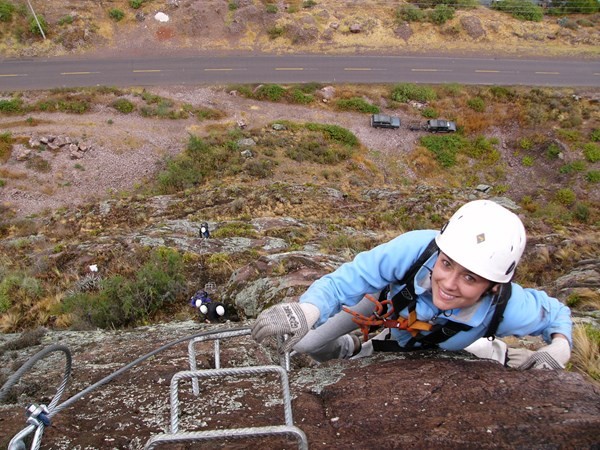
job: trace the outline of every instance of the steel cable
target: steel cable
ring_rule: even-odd
[[[56,351],[61,351],[65,353],[67,360],[65,374],[56,394],[52,400],[45,415],[43,410],[39,415],[49,419],[84,396],[101,386],[111,381],[118,376],[151,357],[178,344],[199,337],[223,333],[223,330],[201,332],[174,340],[140,357],[71,397],[57,406],[57,404],[65,388],[71,373],[71,353],[67,347],[59,345],[52,345],[43,349],[28,360],[7,380],[0,390],[0,401],[2,401],[12,387],[35,363],[49,354]],[[31,416],[28,420],[29,425],[14,436],[9,445],[8,450],[19,450],[25,448],[22,440],[35,430],[34,439],[30,449],[38,450],[41,444],[41,439],[45,424],[36,417],[34,423]],[[235,331],[250,330],[250,326],[226,329],[231,332]]]

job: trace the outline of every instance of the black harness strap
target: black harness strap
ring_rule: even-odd
[[[511,283],[505,283],[500,285],[499,291],[496,295],[496,297],[493,302],[496,307],[491,321],[484,335],[487,338],[493,340],[495,339],[495,335],[500,324],[503,319],[504,313],[505,310],[512,293],[512,287]]]

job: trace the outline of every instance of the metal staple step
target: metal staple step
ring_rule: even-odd
[[[286,368],[277,365],[230,368],[220,368],[220,339],[248,335],[251,330],[237,330],[198,337],[190,340],[188,347],[190,370],[176,373],[171,380],[170,389],[170,403],[171,409],[170,432],[156,435],[149,439],[144,448],[150,450],[161,444],[174,443],[194,442],[213,439],[238,438],[283,435],[289,435],[295,437],[301,450],[308,450],[307,438],[303,431],[293,424],[291,400],[287,371],[289,367],[289,353],[284,355],[282,362]],[[279,375],[282,392],[285,424],[277,426],[267,426],[179,432],[179,416],[180,412],[179,391],[180,381],[190,379],[192,380],[192,391],[195,396],[199,395],[198,378],[252,375],[257,375],[264,373],[275,373]],[[196,363],[195,343],[206,340],[215,340],[214,348],[215,352],[215,369],[197,370]]]

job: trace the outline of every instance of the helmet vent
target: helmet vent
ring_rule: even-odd
[[[516,263],[517,262],[513,261],[505,273],[505,275],[507,275],[513,271],[516,265]]]

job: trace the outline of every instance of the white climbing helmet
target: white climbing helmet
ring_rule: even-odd
[[[510,281],[525,249],[526,237],[524,226],[518,216],[507,209],[490,200],[477,200],[465,204],[455,212],[436,238],[436,242],[441,251],[459,264],[476,274],[491,281],[499,283],[505,283]]]

